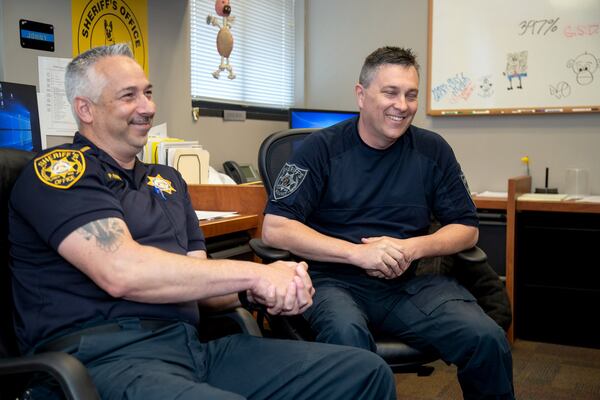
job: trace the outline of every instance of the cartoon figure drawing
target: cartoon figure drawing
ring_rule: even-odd
[[[113,29],[112,21],[108,21],[106,18],[104,21],[105,41],[105,45],[111,45],[116,44],[112,35]]]
[[[564,81],[560,81],[562,82],[558,82],[555,86],[549,84],[550,94],[558,99],[564,98],[568,97],[571,93],[571,89],[570,85],[566,82]]]
[[[582,54],[573,59],[568,60],[567,64],[567,68],[572,69],[576,76],[576,80],[579,85],[588,85],[592,83],[594,78],[594,74],[598,68],[600,63],[599,59],[595,55],[591,54],[586,51]]]
[[[233,36],[230,30],[231,26],[234,21],[235,17],[230,16],[231,12],[231,9],[229,0],[216,0],[215,5],[215,10],[218,16],[222,16],[222,26],[219,22],[218,18],[210,15],[207,16],[207,24],[219,27],[219,31],[216,40],[218,53],[221,55],[221,62],[218,69],[212,73],[214,78],[218,79],[221,71],[227,70],[229,79],[235,79],[236,76],[233,72],[232,66],[229,63],[229,57],[233,48]]]
[[[519,82],[517,88],[522,90],[522,78],[527,76],[527,63],[528,51],[520,51],[522,52],[508,53],[507,58],[506,71],[502,73],[508,78],[510,86],[506,90],[513,90],[513,79],[517,78]]]
[[[477,91],[477,95],[484,98],[488,98],[492,96],[494,92],[493,84],[491,80],[491,76],[487,75],[489,76],[484,76],[479,78],[478,81]]]

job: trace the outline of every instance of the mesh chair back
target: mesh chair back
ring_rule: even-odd
[[[8,202],[13,184],[23,168],[33,157],[35,153],[13,149],[0,148],[0,358],[18,355],[18,349],[14,333],[13,320],[12,292],[9,263],[8,222]]]
[[[311,133],[317,129],[304,128],[302,129],[289,129],[273,133],[264,140],[259,150],[258,161],[258,166],[260,174],[268,196],[270,196],[273,186],[281,169],[304,139]]]

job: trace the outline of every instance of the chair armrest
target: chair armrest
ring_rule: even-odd
[[[249,311],[241,307],[236,307],[235,309],[215,312],[210,312],[202,311],[202,317],[211,322],[211,325],[216,324],[223,325],[225,329],[222,330],[214,329],[214,326],[209,330],[211,333],[209,337],[223,336],[223,335],[232,332],[226,332],[226,327],[231,326],[231,322],[235,322],[236,326],[242,333],[258,337],[262,337],[262,334],[255,319]]]
[[[101,400],[93,382],[86,368],[79,360],[67,353],[55,352],[47,352],[34,355],[10,358],[4,358],[0,359],[0,375],[11,375],[36,372],[45,372],[49,374],[58,381],[67,399],[72,400],[81,399],[88,400]]]
[[[291,253],[285,250],[275,248],[268,246],[260,239],[255,238],[250,240],[249,244],[255,254],[266,262],[272,262],[282,260],[289,260],[291,257]]]
[[[483,250],[476,246],[462,251],[456,254],[456,255],[460,260],[465,261],[471,263],[482,263],[487,261],[487,254]]]

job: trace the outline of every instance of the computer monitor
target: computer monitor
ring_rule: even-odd
[[[0,81],[0,147],[9,148],[13,148],[37,152],[41,150],[41,139],[36,91],[36,86],[21,84]]]
[[[335,124],[358,115],[358,111],[323,110],[313,109],[291,108],[289,110],[289,128],[324,128]]]

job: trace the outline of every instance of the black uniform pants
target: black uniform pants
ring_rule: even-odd
[[[397,338],[417,348],[439,354],[443,360],[458,366],[458,378],[465,399],[513,399],[512,360],[510,348],[504,332],[478,305],[474,297],[453,279],[439,275],[424,275],[391,281],[363,276],[335,276],[313,271],[311,275],[316,291],[313,305],[304,314],[317,335],[317,341],[352,346],[377,351],[371,328]]]
[[[184,323],[177,323],[153,332],[136,327],[136,319],[121,321],[124,329],[120,332],[83,336],[73,354],[86,365],[103,400],[138,399],[142,400],[187,399],[332,399],[396,399],[394,376],[383,360],[369,352],[348,347],[304,342],[267,339],[238,334],[205,343],[198,341],[196,328]],[[33,389],[32,398],[37,398]]]

